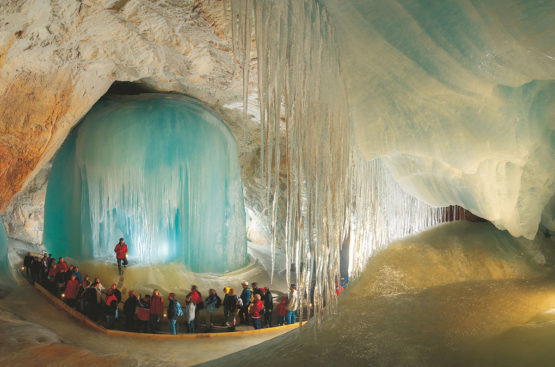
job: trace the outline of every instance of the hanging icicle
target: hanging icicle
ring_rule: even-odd
[[[392,240],[423,229],[441,221],[441,211],[429,207],[404,193],[379,161],[366,162],[357,153],[348,123],[347,98],[341,76],[332,27],[325,11],[316,1],[306,0],[270,1],[232,0],[223,3],[229,13],[234,52],[243,71],[244,101],[246,111],[251,54],[251,40],[255,40],[261,131],[261,173],[266,183],[267,214],[272,223],[272,273],[274,269],[274,253],[277,246],[285,252],[287,268],[286,277],[288,283],[297,283],[302,304],[312,305],[313,315],[321,316],[324,307],[334,309],[336,281],[340,278],[340,248],[346,238],[350,237],[351,275],[358,275],[373,252]],[[305,308],[301,307],[301,319]]]

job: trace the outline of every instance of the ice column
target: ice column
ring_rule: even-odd
[[[195,272],[227,272],[238,268],[246,264],[245,213],[236,142],[227,127],[213,114],[198,104],[181,98],[156,95],[129,97],[108,97],[99,101],[70,135],[56,156],[50,177],[46,200],[44,242],[48,249],[62,255],[84,258],[114,258],[113,249],[119,237],[124,237],[129,246],[129,255],[132,262],[143,264],[179,261]]]
[[[0,217],[0,277],[9,274],[10,272],[8,257],[8,240],[4,225]]]

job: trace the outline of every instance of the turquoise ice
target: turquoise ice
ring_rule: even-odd
[[[236,143],[229,129],[212,113],[197,103],[178,97],[159,95],[144,95],[129,97],[106,97],[99,101],[71,133],[55,157],[48,185],[45,210],[44,245],[57,256],[65,255],[81,259],[95,258],[115,260],[113,248],[120,237],[124,237],[129,247],[129,257],[132,263],[147,264],[173,261],[182,262],[191,270],[197,272],[227,272],[245,265],[247,259],[244,203]]]
[[[3,276],[9,273],[8,249],[8,240],[4,225],[0,217],[0,276]]]

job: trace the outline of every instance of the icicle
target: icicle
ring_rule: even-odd
[[[231,23],[234,50],[243,68],[243,104],[247,104],[250,45],[253,30],[257,55],[258,96],[261,120],[261,174],[266,184],[265,198],[272,231],[272,273],[274,269],[274,251],[277,246],[285,252],[287,282],[297,282],[301,301],[313,305],[314,314],[320,316],[324,305],[329,309],[335,304],[335,286],[340,277],[340,248],[348,236],[350,249],[350,275],[358,276],[373,252],[393,240],[422,230],[443,220],[444,212],[430,207],[405,194],[395,182],[381,161],[365,162],[357,152],[348,122],[347,100],[341,77],[333,30],[326,13],[316,1],[306,0],[261,1],[243,0],[231,0]]]

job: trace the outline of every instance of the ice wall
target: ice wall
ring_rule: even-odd
[[[131,97],[107,97],[99,101],[70,135],[56,156],[48,185],[45,209],[44,243],[48,249],[56,254],[84,259],[92,257],[114,259],[113,249],[120,236],[124,237],[129,247],[129,256],[132,262],[143,264],[179,261],[195,272],[227,272],[246,264],[245,214],[236,142],[227,127],[213,114],[198,104],[183,98],[157,95],[142,95]]]
[[[8,253],[8,239],[2,219],[0,217],[0,276],[4,276],[10,272],[9,266]]]
[[[350,115],[356,130],[356,140],[367,160],[381,156],[405,190],[435,206],[457,204],[509,231],[514,236],[534,238],[545,207],[543,224],[553,231],[553,205],[546,206],[555,193],[555,46],[554,9],[552,2],[504,0],[483,1],[453,0],[433,2],[422,0],[381,1],[363,0],[321,0],[335,29],[342,75],[346,84]]]

